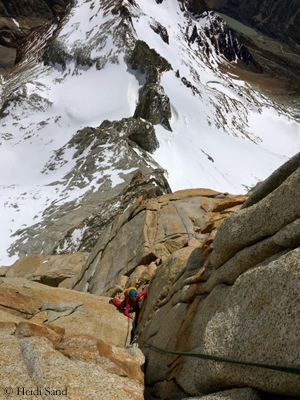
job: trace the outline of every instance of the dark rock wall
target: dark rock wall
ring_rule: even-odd
[[[300,44],[300,0],[222,0],[224,1],[207,0],[208,4],[215,9],[224,13],[242,22],[255,28],[257,28],[271,37],[282,40],[289,44]]]
[[[30,34],[33,31],[47,23],[50,20],[55,17],[62,17],[66,11],[67,7],[71,2],[71,0],[0,0],[0,69],[4,70],[14,65],[16,54],[16,50],[21,44],[24,38]]]
[[[64,11],[70,0],[0,0],[0,10],[1,16],[14,18],[19,17],[35,17],[48,19],[53,17],[54,15],[58,15]]]
[[[209,8],[205,0],[178,0],[182,9],[182,10],[186,10],[196,17],[204,12],[209,10]]]

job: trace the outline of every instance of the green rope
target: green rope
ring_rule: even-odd
[[[198,358],[216,361],[243,365],[252,367],[256,367],[268,369],[293,374],[300,375],[300,368],[296,367],[289,367],[277,365],[268,364],[264,364],[256,362],[250,362],[237,360],[225,357],[189,352],[179,352],[162,349],[152,345],[142,340],[141,340],[147,347],[157,352],[166,354],[182,356]]]

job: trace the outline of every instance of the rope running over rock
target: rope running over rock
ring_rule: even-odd
[[[267,364],[256,362],[250,362],[232,359],[230,358],[212,355],[198,353],[188,352],[183,352],[171,351],[166,349],[162,349],[152,345],[142,340],[141,341],[144,345],[151,350],[161,353],[180,356],[189,357],[199,358],[203,359],[229,363],[243,365],[252,367],[256,367],[288,373],[300,375],[300,367],[290,367],[277,365]]]

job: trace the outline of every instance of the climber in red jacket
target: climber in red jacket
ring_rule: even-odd
[[[129,318],[134,319],[130,316],[130,312],[135,312],[136,314],[136,319],[137,319],[139,312],[140,308],[139,305],[139,301],[142,297],[146,298],[147,294],[146,290],[144,290],[139,293],[138,293],[136,288],[134,287],[130,287],[124,291],[124,300],[122,301],[116,298],[110,300],[110,303],[115,305],[116,307],[120,309],[124,309],[124,315],[128,317]]]

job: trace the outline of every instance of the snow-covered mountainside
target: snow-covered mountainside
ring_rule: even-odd
[[[260,72],[259,67],[218,15],[208,10],[204,2],[194,2],[186,0],[78,0],[63,21],[50,23],[30,36],[23,48],[19,64],[1,78],[0,204],[2,228],[0,264],[9,264],[20,254],[61,252],[82,249],[86,246],[85,231],[91,220],[106,219],[113,210],[118,211],[120,196],[140,171],[148,183],[153,182],[164,191],[168,190],[161,168],[165,170],[167,178],[172,190],[187,188],[204,187],[240,194],[269,174],[300,149],[300,124],[291,119],[287,111],[281,109],[234,75],[221,73],[220,65],[231,62],[244,63]],[[146,142],[137,135],[141,130],[145,130]],[[153,125],[159,145],[154,134]]]

